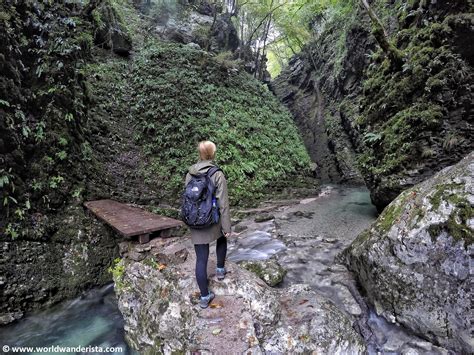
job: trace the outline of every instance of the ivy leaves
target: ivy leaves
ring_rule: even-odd
[[[145,169],[148,182],[156,184],[166,191],[169,196],[179,196],[187,168],[198,159],[194,148],[199,140],[211,139],[218,145],[217,161],[226,174],[229,182],[231,199],[234,203],[252,199],[262,192],[263,188],[275,179],[300,171],[309,165],[309,159],[292,120],[287,112],[268,90],[260,83],[245,73],[223,74],[217,63],[205,53],[175,45],[156,42],[149,45],[136,60],[136,65],[130,77],[132,96],[130,103],[130,119],[137,120],[141,132],[138,140],[144,143],[144,149],[149,158],[149,164]]]

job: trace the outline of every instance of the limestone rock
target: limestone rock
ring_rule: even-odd
[[[196,50],[201,50],[201,49],[200,45],[196,43],[191,42],[187,44],[188,47]]]
[[[473,208],[474,202],[474,154],[473,152],[456,165],[446,168],[424,182],[404,192],[388,206],[370,229],[360,235],[346,252],[346,260],[349,268],[355,272],[368,297],[376,307],[377,311],[390,320],[396,321],[411,329],[422,337],[458,352],[472,353],[474,349],[473,339],[470,335],[472,314],[471,299],[473,286],[471,269],[473,252],[474,220]]]
[[[272,287],[277,285],[282,282],[285,275],[286,271],[276,260],[272,259],[267,260],[249,261],[244,261],[238,264],[242,267],[258,276],[261,279],[269,286]]]
[[[0,241],[0,248],[2,255],[0,259],[0,273],[2,277],[0,283],[0,325],[9,323],[22,317],[24,313],[62,301],[76,296],[92,285],[102,285],[111,282],[111,277],[107,270],[111,260],[118,256],[118,249],[113,233],[100,222],[85,214],[83,207],[66,207],[62,214],[50,217],[47,222],[51,223],[49,228],[56,226],[56,232],[47,239],[48,229],[39,226],[35,234],[31,234],[37,240],[25,240],[19,239]]]
[[[155,32],[163,39],[192,46],[194,49],[208,49],[214,52],[227,51],[235,51],[239,45],[239,40],[237,31],[228,14],[217,14],[214,23],[214,18],[212,6],[208,3],[202,2],[197,10],[191,7],[182,9],[171,13],[160,21],[155,28]]]
[[[97,15],[102,23],[95,35],[94,40],[96,44],[112,50],[117,54],[125,56],[129,55],[132,48],[132,40],[125,25],[119,15],[113,4],[106,1],[101,4],[96,11],[97,11]]]
[[[193,253],[182,252],[190,247],[183,239],[169,238],[165,240],[151,240],[152,248],[145,260],[139,262],[124,258],[114,272],[119,307],[124,317],[126,336],[132,347],[141,353],[147,354],[195,351],[215,353],[288,353],[313,351],[333,354],[364,353],[366,348],[363,340],[353,328],[351,320],[329,301],[318,295],[307,286],[298,285],[286,290],[272,289],[252,273],[233,263],[226,263],[228,273],[223,281],[215,281],[215,259],[211,258],[209,266],[210,289],[217,295],[208,309],[202,310],[197,305],[199,294],[194,276],[195,257]],[[168,255],[166,265],[154,259],[154,255]],[[186,254],[186,258],[174,258],[169,255]]]

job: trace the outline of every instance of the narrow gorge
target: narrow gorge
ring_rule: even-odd
[[[399,0],[257,0],[127,0],[5,1],[0,6],[0,340],[4,354],[17,347],[107,347],[120,354],[169,354],[173,353],[250,354],[472,354],[472,263],[474,227],[474,116],[472,112],[474,11],[471,1]],[[187,168],[196,161],[195,145],[202,140],[213,140],[218,146],[216,161],[228,179],[233,235],[229,238],[225,281],[216,281],[213,247],[208,268],[210,288],[217,296],[208,309],[198,308],[199,294],[194,273],[196,258],[187,227],[166,238],[157,237],[144,244],[122,236],[83,207],[86,201],[110,199],[160,215],[179,219],[182,189]],[[85,353],[84,349],[61,352]]]

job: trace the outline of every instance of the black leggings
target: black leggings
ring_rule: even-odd
[[[207,296],[209,293],[208,289],[207,270],[207,266],[209,255],[209,244],[195,244],[194,246],[196,254],[196,268],[195,270],[196,278],[200,291],[202,297]],[[227,241],[226,237],[222,236],[217,239],[216,247],[217,261],[217,267],[222,268],[224,267],[227,250]]]

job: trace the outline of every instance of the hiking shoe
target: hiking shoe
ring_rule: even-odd
[[[209,294],[207,296],[203,297],[202,296],[200,297],[199,306],[203,309],[207,308],[213,299],[214,299],[215,295],[211,292],[209,292]]]
[[[221,281],[224,280],[226,272],[225,268],[216,268],[216,273],[217,279]]]

